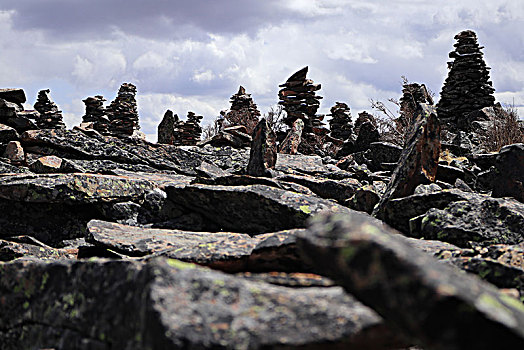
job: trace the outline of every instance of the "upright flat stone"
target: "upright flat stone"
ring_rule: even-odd
[[[523,142],[518,144],[509,145],[502,148],[496,158],[495,166],[497,170],[497,174],[496,181],[494,181],[492,196],[497,197],[504,197],[508,196],[513,197],[524,204],[524,146]]]
[[[441,146],[440,143],[440,128],[434,106],[424,104],[419,104],[417,117],[409,138],[406,148],[402,152],[397,167],[394,171],[384,194],[374,210],[372,215],[382,218],[384,213],[384,209],[388,201],[395,198],[408,196],[414,193],[415,189],[418,185],[432,182],[435,180]]]
[[[299,145],[300,145],[302,138],[302,134],[304,127],[304,121],[301,119],[297,119],[293,124],[291,130],[289,131],[280,148],[279,153],[292,154],[292,155],[297,154]]]
[[[269,170],[274,168],[277,160],[276,136],[273,130],[269,126],[265,118],[262,118],[253,131],[253,140],[251,146],[250,157],[246,172],[248,175],[255,176],[272,176]]]
[[[520,301],[501,293],[497,289],[473,276],[462,273],[448,265],[439,263],[426,254],[412,247],[380,222],[361,214],[353,213],[349,215],[324,214],[312,220],[306,234],[300,237],[297,243],[302,250],[305,258],[309,258],[318,269],[341,285],[365,304],[377,311],[388,323],[400,330],[405,337],[427,349],[493,349],[497,348],[518,349],[524,347],[524,307]]]

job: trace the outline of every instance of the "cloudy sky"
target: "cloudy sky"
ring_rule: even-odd
[[[297,70],[308,64],[310,78],[323,85],[318,94],[324,96],[319,113],[329,113],[329,108],[337,101],[349,103],[354,116],[362,110],[370,110],[369,99],[385,100],[400,97],[402,74],[411,81],[424,83],[438,96],[447,73],[446,62],[455,34],[464,29],[475,29],[489,64],[498,102],[524,106],[524,0],[477,1],[363,0],[111,0],[0,0],[0,87],[23,87],[28,98],[27,109],[32,109],[38,90],[49,88],[53,99],[63,111],[67,127],[78,125],[85,110],[81,99],[101,93],[110,103],[122,82],[133,82],[138,88],[137,97],[142,129],[151,141],[156,141],[156,127],[167,108],[184,117],[189,110],[205,116],[204,125],[215,118],[221,110],[229,107],[229,97],[242,85],[250,92],[262,113],[278,102],[278,86]],[[519,114],[524,117],[524,107]]]

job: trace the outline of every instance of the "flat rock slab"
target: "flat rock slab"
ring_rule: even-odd
[[[0,304],[2,308],[0,315],[0,345],[4,350],[27,348],[59,348],[65,343],[69,349],[137,349],[214,348],[248,349],[309,346],[324,348],[369,345],[368,349],[387,349],[401,346],[376,314],[353,299],[339,287],[325,288],[289,288],[255,282],[173,260],[163,259],[146,264],[129,261],[109,261],[105,260],[45,263],[29,260],[0,264]]]
[[[328,200],[262,185],[242,186],[215,186],[195,184],[181,188],[167,186],[166,191],[168,199],[190,210],[195,211],[216,224],[219,229],[230,231],[245,233],[252,235],[295,228],[305,227],[305,220],[314,214],[323,211],[346,213],[351,210]]]
[[[290,174],[277,177],[278,180],[287,182],[296,183],[309,189],[314,193],[322,198],[335,200],[342,204],[346,200],[350,198],[362,185],[358,180],[350,178],[339,180],[335,180],[322,178],[318,178],[311,176],[293,175]]]
[[[365,304],[377,311],[390,325],[398,328],[404,336],[429,349],[490,349],[499,348],[518,349],[524,347],[524,306],[516,299],[501,293],[492,286],[470,275],[464,274],[446,264],[442,264],[398,238],[393,230],[388,230],[382,225],[362,214],[354,213],[348,215],[327,214],[316,216],[305,235],[299,236],[297,242],[305,257],[311,259],[318,269],[341,285]]]
[[[277,161],[275,166],[275,170],[285,173],[294,174],[309,174],[324,173],[329,172],[329,169],[322,163],[322,159],[318,156],[295,155],[279,153],[277,157]]]
[[[469,247],[473,244],[479,244],[485,246],[495,244],[518,244],[524,241],[524,204],[511,198],[501,199],[479,194],[463,192],[466,196],[465,200],[453,202],[441,209],[434,208],[430,209],[424,214],[412,219],[410,223],[410,235],[417,237],[442,240],[463,247]]]
[[[245,234],[226,232],[192,232],[177,230],[153,229],[136,227],[97,220],[93,220],[88,223],[89,240],[97,246],[107,248],[122,254],[135,257],[151,255],[156,256],[160,255],[188,262],[192,262],[228,271],[263,270],[272,268],[278,270],[281,266],[284,270],[287,265],[291,266],[287,260],[296,260],[295,241],[295,234],[304,230],[290,230],[264,234],[253,237]],[[282,254],[276,254],[270,250],[275,250]]]
[[[13,201],[31,203],[91,203],[99,201],[124,201],[142,197],[147,192],[155,188],[155,184],[148,181],[116,176],[106,175],[84,174],[44,174],[38,175],[21,175],[7,176],[0,178],[0,198]]]
[[[58,249],[46,246],[38,245],[27,243],[3,240],[0,239],[0,261],[10,261],[19,258],[26,257],[32,257],[44,260],[72,259],[76,259],[78,251],[77,249]]]

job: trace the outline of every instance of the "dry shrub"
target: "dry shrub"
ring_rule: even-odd
[[[205,140],[211,139],[213,136],[217,135],[220,129],[219,122],[217,121],[221,118],[220,117],[216,117],[215,120],[204,126],[203,125],[202,132],[202,139]]]
[[[283,122],[284,118],[286,117],[286,113],[282,105],[277,105],[275,106],[271,106],[269,107],[269,111],[265,114],[264,115],[268,124],[272,129],[275,133],[281,132],[285,129],[285,125]]]
[[[498,152],[503,146],[516,143],[524,143],[524,131],[520,125],[518,113],[514,104],[506,107],[495,107],[494,110],[495,113],[490,116],[489,125],[485,133],[483,143],[484,143],[484,147],[487,151]]]

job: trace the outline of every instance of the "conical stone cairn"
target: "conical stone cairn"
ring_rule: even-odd
[[[478,44],[476,34],[470,30],[460,32],[454,38],[458,41],[454,44],[455,50],[449,53],[449,56],[453,61],[448,62],[449,73],[440,94],[440,100],[437,105],[438,118],[449,125],[456,125],[459,119],[464,117],[469,113],[485,107],[493,106],[495,101],[493,94],[495,91],[490,80],[489,73],[490,68],[486,66],[481,49],[484,49]]]
[[[349,106],[345,103],[340,102],[336,102],[335,106],[330,109],[331,115],[331,120],[329,121],[331,133],[331,137],[342,140],[346,140],[349,139],[352,133],[352,118]]]
[[[38,92],[37,102],[34,105],[35,110],[41,114],[35,120],[37,126],[42,129],[65,129],[66,126],[63,121],[62,114],[58,107],[50,98],[50,89],[45,89]]]
[[[246,127],[248,134],[251,134],[259,121],[260,113],[250,94],[246,93],[245,88],[241,86],[236,94],[232,95],[230,100],[231,104],[230,112],[225,117],[229,125],[235,126],[236,125],[242,125]]]

